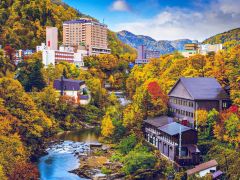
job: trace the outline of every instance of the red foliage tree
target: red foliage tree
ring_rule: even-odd
[[[15,49],[10,46],[11,45],[6,45],[4,48],[5,53],[6,55],[9,59],[12,64],[16,64],[15,63],[14,61],[16,60],[14,60],[15,56]]]
[[[230,112],[234,113],[238,113],[238,111],[239,107],[236,105],[232,105],[229,109]]]
[[[158,83],[155,81],[149,83],[147,88],[148,92],[152,97],[152,98],[156,100],[156,99],[161,98],[165,104],[166,102],[167,104],[168,99],[166,95],[162,90]]]

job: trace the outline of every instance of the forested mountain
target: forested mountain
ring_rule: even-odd
[[[165,54],[170,53],[177,50],[183,50],[186,43],[191,43],[192,41],[188,39],[182,39],[173,41],[169,41],[165,40],[157,41],[154,39],[148,36],[138,35],[136,35],[130,32],[126,31],[121,31],[117,33],[119,39],[124,43],[136,48],[141,45],[146,45],[148,49],[153,50],[157,50],[161,52],[161,54]]]
[[[229,31],[218,34],[209,38],[202,42],[205,44],[209,43],[210,44],[214,44],[221,43],[226,45],[229,44],[239,44],[240,42],[240,28],[236,28],[236,29],[229,30]]]
[[[0,3],[0,41],[2,45],[9,44],[16,48],[20,48],[25,49],[29,48],[34,50],[36,46],[45,41],[45,26],[56,26],[60,31],[59,35],[61,40],[62,30],[62,22],[67,20],[74,19],[85,15],[81,14],[74,9],[66,5],[58,4],[55,3],[50,0],[13,0],[15,1],[2,0]]]
[[[82,17],[89,17],[83,14],[59,0],[16,0],[12,1],[6,0],[0,0],[0,44],[4,46],[7,44],[9,44],[17,49],[35,49],[36,46],[41,44],[41,42],[45,42],[45,32],[46,26],[56,26],[59,30],[59,39],[61,44],[62,36],[62,22],[65,21]],[[119,53],[126,52],[134,52],[131,48],[123,44],[115,38],[112,38],[114,33],[109,33],[109,41],[110,47],[114,53],[118,50],[115,49],[124,49],[126,50],[118,51]]]

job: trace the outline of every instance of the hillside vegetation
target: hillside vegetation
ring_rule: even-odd
[[[0,3],[0,44],[4,46],[8,44],[17,49],[35,49],[36,46],[41,44],[41,42],[45,42],[45,32],[46,26],[56,26],[59,30],[59,39],[61,44],[62,36],[62,22],[73,19],[77,19],[81,17],[89,17],[83,14],[59,0],[16,0],[12,1],[6,0],[2,0]],[[117,53],[130,52],[134,52],[131,48],[121,43],[116,37],[113,33],[109,33],[109,41],[110,47],[112,51]]]
[[[4,47],[4,45],[9,44],[15,48],[30,49],[35,49],[36,46],[45,41],[45,30],[46,26],[55,26],[59,29],[60,40],[62,33],[62,22],[68,20],[78,18],[84,16],[78,12],[74,9],[66,5],[58,4],[51,2],[51,0],[18,0],[12,1],[4,0],[0,2],[0,41]]]
[[[202,42],[205,44],[216,44],[220,43],[224,44],[225,47],[227,47],[235,45],[240,43],[240,28],[236,28],[236,29],[229,30],[229,31],[218,34],[209,38]]]

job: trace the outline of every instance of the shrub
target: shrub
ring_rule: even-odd
[[[124,165],[123,169],[124,173],[128,174],[128,175],[135,172],[136,171],[140,169],[149,169],[154,168],[156,161],[156,159],[153,154],[144,151],[140,152],[133,150],[124,158]]]
[[[105,174],[111,174],[112,172],[113,171],[105,167],[102,167],[101,170],[102,173]]]
[[[121,140],[117,148],[118,148],[119,152],[125,155],[127,154],[136,146],[137,142],[136,136],[133,134]]]

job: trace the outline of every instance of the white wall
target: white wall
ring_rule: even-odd
[[[199,172],[199,176],[202,177],[206,175],[208,172],[209,174],[211,169],[212,170],[216,171],[216,167],[212,167],[210,168]]]
[[[58,50],[58,29],[55,27],[46,27],[46,45],[48,50]],[[49,45],[50,42],[50,47]]]
[[[84,65],[84,61],[83,60],[84,56],[88,55],[87,54],[87,51],[85,50],[78,50],[77,53],[74,53],[74,64],[80,67],[83,67]]]
[[[37,46],[36,49],[37,52],[46,50],[47,48],[46,49],[46,44],[45,43],[41,43],[41,46]]]
[[[49,64],[55,65],[55,51],[53,50],[45,50],[42,52],[42,56],[43,64],[46,66],[51,65]]]

